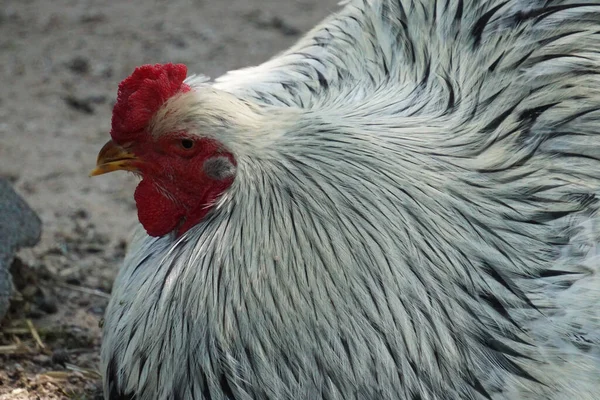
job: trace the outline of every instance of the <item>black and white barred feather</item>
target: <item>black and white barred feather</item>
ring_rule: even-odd
[[[197,103],[187,108],[187,118],[163,122],[213,136],[234,152],[238,164],[234,183],[202,222],[179,239],[169,236],[154,239],[139,231],[117,279],[105,321],[102,357],[107,399],[421,399],[598,399],[600,391],[600,74],[600,1],[352,0],[287,51],[259,66],[231,72],[211,83],[189,78],[197,93]]]

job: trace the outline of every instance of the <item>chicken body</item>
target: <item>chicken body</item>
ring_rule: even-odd
[[[229,73],[211,84],[195,77],[186,80],[197,99],[184,122],[223,143],[237,158],[235,180],[198,224],[183,234],[152,237],[139,229],[115,283],[105,320],[102,362],[107,399],[423,399],[597,399],[600,392],[600,214],[600,1],[423,1],[352,0],[287,51],[260,66]]]

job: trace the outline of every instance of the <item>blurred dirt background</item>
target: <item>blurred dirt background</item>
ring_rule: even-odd
[[[229,70],[260,63],[289,46],[324,17],[337,9],[337,0],[181,0],[161,1],[0,0],[0,176],[9,178],[16,189],[40,216],[43,222],[42,240],[35,248],[20,251],[12,269],[19,292],[13,302],[11,313],[0,325],[0,399],[102,399],[98,369],[101,322],[116,271],[124,255],[131,230],[137,221],[133,195],[137,179],[122,172],[88,179],[98,151],[109,137],[110,117],[118,83],[132,72],[135,66],[146,63],[179,62],[187,64],[190,73],[201,73],[214,78]]]

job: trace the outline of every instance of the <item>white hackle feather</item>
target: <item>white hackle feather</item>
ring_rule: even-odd
[[[459,1],[355,0],[312,30],[293,47],[260,66],[233,71],[211,83],[202,78],[187,80],[196,89],[167,103],[151,127],[158,132],[176,129],[213,137],[232,151],[237,161],[235,183],[219,198],[206,218],[177,240],[171,234],[157,239],[138,232],[116,280],[105,320],[102,362],[108,399],[284,399],[549,399],[588,400],[600,398],[600,89],[600,2],[557,0]]]

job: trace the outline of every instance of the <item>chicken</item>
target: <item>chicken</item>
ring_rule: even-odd
[[[101,357],[107,399],[423,399],[599,399],[600,377],[600,1],[522,0],[497,1],[353,0],[302,38],[295,46],[261,65],[228,73],[214,81],[188,74],[184,64],[142,65],[120,84],[112,121],[111,139],[100,152],[93,176],[117,170],[132,171],[142,178],[134,194],[140,225],[117,277],[105,318]]]

